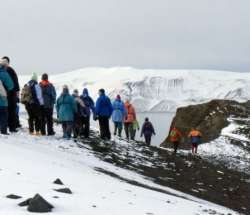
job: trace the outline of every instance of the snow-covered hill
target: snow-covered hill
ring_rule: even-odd
[[[57,130],[57,137],[32,137],[23,131],[11,136],[0,136],[0,183],[1,187],[0,192],[0,215],[23,215],[28,214],[27,209],[17,206],[18,203],[39,193],[55,206],[52,214],[59,215],[77,215],[81,214],[96,215],[125,215],[129,214],[134,215],[166,215],[166,211],[168,215],[185,214],[189,215],[198,214],[238,214],[230,210],[171,189],[156,184],[131,171],[125,170],[100,160],[86,147],[80,148],[72,141],[64,141],[57,138],[61,135],[59,130]],[[97,168],[105,169],[123,178],[137,182],[158,189],[165,190],[167,194],[132,185],[99,172],[95,170]],[[60,178],[74,193],[71,195],[56,193],[53,189],[61,187],[52,183],[56,178]],[[16,194],[24,197],[18,200],[6,199],[7,194]],[[119,144],[127,144],[124,141]]]
[[[245,101],[250,99],[250,73],[239,73],[216,71],[194,70],[143,70],[131,68],[122,68],[86,68],[62,74],[52,75],[51,79],[55,84],[58,90],[60,91],[61,86],[65,84],[69,85],[71,89],[77,89],[82,90],[83,87],[88,87],[93,97],[97,98],[97,92],[99,88],[105,88],[109,95],[114,98],[116,94],[121,94],[124,99],[127,98],[131,99],[139,111],[175,111],[176,107],[206,102],[212,99],[231,99],[239,101]],[[26,75],[20,78],[23,85],[28,79]]]

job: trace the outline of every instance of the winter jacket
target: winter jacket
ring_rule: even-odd
[[[133,123],[133,130],[139,130],[140,128],[139,123],[136,119]]]
[[[201,143],[201,139],[202,135],[200,131],[196,130],[192,130],[189,134],[188,136],[190,137],[190,140],[192,144],[197,144]]]
[[[35,104],[43,106],[44,104],[44,100],[42,94],[42,90],[39,84],[37,84],[39,83],[33,80],[31,80],[28,82],[28,86],[30,87],[32,95],[32,102],[30,103],[35,103]]]
[[[180,138],[181,140],[182,135],[180,131],[178,129],[174,128],[170,131],[170,136],[169,134],[170,138],[170,141],[173,142],[179,142]]]
[[[110,100],[109,97],[108,98],[105,94],[101,94],[103,95],[100,95],[96,102],[96,111],[95,109],[96,116],[100,116],[111,117],[113,110],[113,108]]]
[[[91,110],[95,115],[95,105],[93,100],[89,95],[88,90],[85,88],[83,91],[82,96],[81,94],[80,98],[83,102],[85,106],[86,116],[90,116],[91,114]]]
[[[20,90],[19,82],[18,79],[17,75],[15,71],[12,67],[8,66],[6,69],[6,70],[13,82],[13,91],[15,92],[19,92]]]
[[[14,86],[13,81],[12,82],[11,78],[4,68],[4,67],[0,65],[0,73],[1,89],[2,93],[0,93],[0,107],[6,107],[8,106],[8,102],[7,95],[6,97],[8,91],[13,90]]]
[[[70,122],[74,121],[74,114],[77,113],[77,105],[73,96],[72,96],[68,93],[62,93],[59,98],[58,98],[56,103],[56,107],[58,118],[60,122]]]
[[[125,123],[133,123],[136,119],[136,115],[135,110],[133,106],[133,105],[128,102],[126,102],[125,105],[126,110],[127,114],[127,116],[125,120]]]
[[[144,123],[142,127],[141,136],[144,136],[142,135],[147,136],[152,136],[154,134],[155,136],[155,131],[153,126],[151,122],[144,122]]]
[[[42,94],[44,102],[44,108],[48,108],[53,109],[54,105],[56,101],[56,91],[53,85],[54,84],[52,84],[48,81],[43,80],[43,81],[40,82],[40,86],[42,91]]]
[[[119,99],[116,99],[113,103],[112,107],[113,105],[112,121],[115,122],[123,122],[125,118],[127,115],[127,114],[124,103]]]

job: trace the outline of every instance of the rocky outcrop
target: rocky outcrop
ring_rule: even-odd
[[[60,189],[53,189],[57,192],[68,194],[72,194],[72,191],[68,188],[64,188]]]
[[[59,185],[64,185],[62,181],[60,181],[62,180],[58,178],[52,183]]]
[[[52,205],[48,202],[41,196],[38,194],[36,194],[31,200],[30,198],[28,209],[29,212],[44,213],[51,212],[54,207],[53,205]]]
[[[249,101],[245,103],[240,103],[235,101],[227,100],[213,100],[207,103],[178,108],[175,116],[172,122],[171,127],[175,126],[175,127],[179,128],[183,135],[183,144],[181,144],[181,148],[189,148],[189,140],[187,136],[189,132],[192,128],[196,128],[202,132],[203,136],[203,142],[208,142],[213,140],[219,137],[222,129],[229,125],[228,118],[231,117],[235,117],[246,118],[250,116],[250,108],[249,110],[250,103]],[[169,135],[161,145],[163,147],[169,147]]]

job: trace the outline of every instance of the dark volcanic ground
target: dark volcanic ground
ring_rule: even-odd
[[[175,156],[173,155],[167,150],[154,147],[148,147],[141,143],[137,142],[126,144],[122,141],[118,140],[110,142],[104,142],[98,138],[96,133],[92,133],[91,138],[87,140],[81,140],[77,141],[78,147],[88,148],[90,150],[100,159],[122,168],[131,170],[151,179],[151,180],[160,185],[166,186],[217,204],[222,205],[244,214],[250,214],[250,175],[231,170],[230,170],[221,164],[214,164],[211,162],[206,161],[197,156],[180,154]],[[121,178],[117,175],[102,169],[96,169],[96,170],[138,186],[145,186],[130,180]],[[156,190],[160,192],[165,192],[161,190]],[[146,187],[150,189],[154,188]]]

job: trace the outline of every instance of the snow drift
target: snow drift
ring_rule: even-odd
[[[56,86],[58,93],[61,89],[62,85],[67,84],[72,89],[77,89],[81,90],[85,87],[89,88],[93,97],[96,98],[97,96],[98,89],[104,88],[111,97],[114,98],[116,94],[121,94],[124,99],[131,99],[138,111],[149,111],[156,112],[175,111],[177,107],[206,102],[215,99],[232,99],[241,102],[250,100],[250,73],[238,73],[218,71],[194,70],[145,70],[129,68],[116,67],[118,68],[86,68],[66,73],[52,75],[50,78]],[[21,76],[21,83],[23,84],[30,78],[27,76]]]

